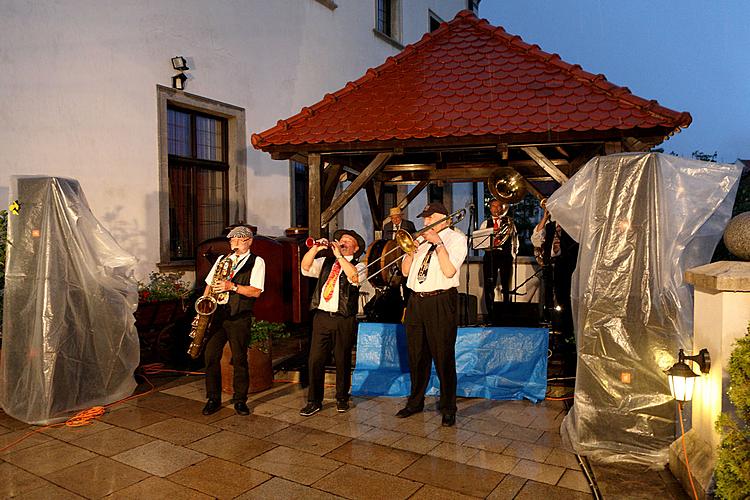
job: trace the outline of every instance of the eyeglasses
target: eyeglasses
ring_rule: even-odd
[[[229,239],[231,240],[230,241],[240,242],[243,241],[249,241],[253,239],[250,237],[233,237]]]

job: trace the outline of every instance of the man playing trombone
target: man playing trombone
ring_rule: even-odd
[[[431,366],[434,361],[440,384],[440,406],[443,427],[455,425],[457,377],[456,373],[455,350],[458,322],[458,300],[459,270],[467,254],[467,236],[450,228],[452,220],[442,203],[429,203],[418,217],[424,218],[425,227],[419,235],[423,240],[415,250],[406,254],[401,265],[402,272],[407,278],[407,285],[412,291],[406,309],[405,322],[410,369],[411,393],[405,407],[395,415],[401,418],[408,417],[423,410],[425,392],[430,378]]]
[[[349,408],[349,398],[352,350],[356,329],[356,317],[358,306],[360,276],[364,276],[365,266],[355,259],[364,251],[365,242],[354,230],[342,230],[334,232],[333,241],[319,240],[306,252],[301,263],[301,271],[304,276],[318,278],[312,297],[311,309],[314,313],[312,325],[312,336],[308,363],[309,375],[308,403],[299,413],[303,416],[311,416],[321,410],[324,393],[325,362],[332,350],[334,355],[336,364],[336,396],[338,412],[346,412]],[[316,256],[320,251],[330,247],[332,256]]]

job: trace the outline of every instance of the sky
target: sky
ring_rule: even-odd
[[[565,62],[581,65],[587,72],[604,74],[611,83],[629,88],[632,93],[648,100],[655,99],[662,105],[676,111],[688,111],[693,119],[690,126],[661,144],[664,150],[688,157],[697,150],[710,154],[717,153],[717,161],[733,163],[739,158],[750,159],[750,0],[483,0],[480,5],[479,16],[547,52],[559,54]]]

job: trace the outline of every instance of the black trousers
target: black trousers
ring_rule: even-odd
[[[313,319],[312,334],[308,364],[309,381],[308,396],[308,401],[320,404],[323,400],[324,392],[325,364],[331,352],[333,352],[336,368],[336,399],[340,401],[348,401],[351,382],[352,352],[356,329],[356,320],[354,316],[348,317],[317,310]]]
[[[248,314],[230,319],[225,313],[228,306],[219,306],[212,321],[211,336],[207,342],[205,351],[206,373],[206,391],[207,399],[221,400],[222,389],[220,364],[224,347],[228,341],[232,354],[233,376],[233,403],[246,401],[249,387],[249,375],[247,351],[251,338],[252,316]]]
[[[499,272],[503,302],[510,302],[510,295],[513,273],[513,256],[509,249],[496,250],[486,251],[483,260],[484,290],[484,295],[485,303],[488,314],[492,314],[494,303],[494,294]]]
[[[433,360],[440,384],[440,409],[443,414],[456,414],[456,389],[457,383],[455,353],[458,319],[458,289],[452,288],[446,292],[435,296],[421,297],[413,291],[407,306],[405,322],[410,369],[411,391],[407,404],[410,409],[421,409],[424,405],[424,396],[430,377],[431,367]]]

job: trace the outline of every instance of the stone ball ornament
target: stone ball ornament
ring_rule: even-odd
[[[724,232],[723,239],[726,248],[734,255],[740,259],[746,261],[750,261],[750,211],[736,215],[730,220]]]

